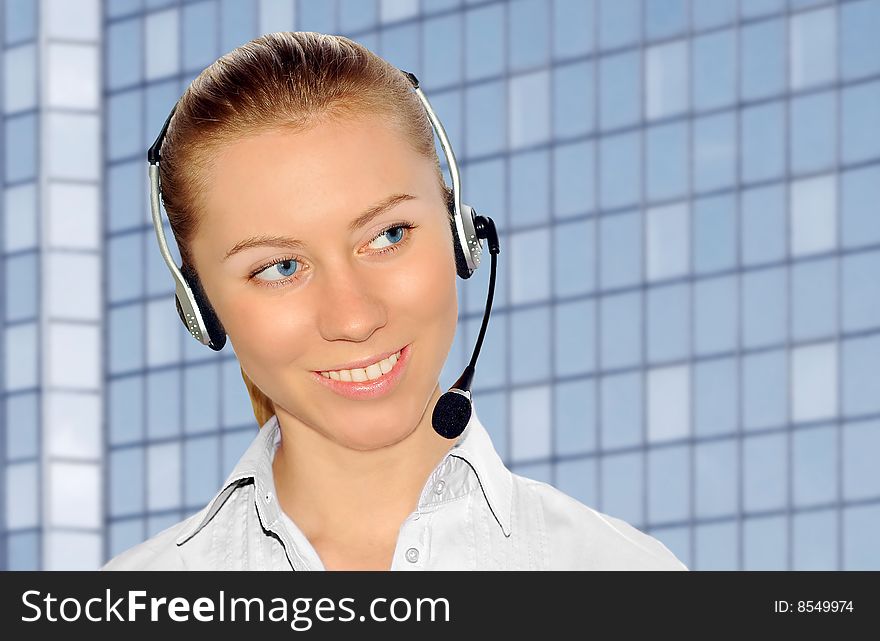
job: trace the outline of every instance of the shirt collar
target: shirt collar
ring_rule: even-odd
[[[280,509],[274,497],[274,480],[272,470],[272,462],[280,435],[280,425],[275,414],[263,425],[222,486],[203,512],[203,517],[186,528],[176,540],[178,546],[183,544],[196,534],[216,515],[236,489],[251,482],[255,484],[257,508],[271,527],[280,518]],[[487,431],[479,419],[473,403],[471,416],[465,429],[435,469],[423,491],[422,497],[428,492],[436,473],[451,456],[467,463],[474,472],[479,482],[483,495],[505,536],[511,536],[513,492],[513,478],[497,452]]]

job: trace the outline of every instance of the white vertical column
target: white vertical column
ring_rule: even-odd
[[[39,41],[41,120],[39,183],[42,222],[40,232],[41,253],[39,266],[42,296],[40,341],[42,345],[43,427],[42,471],[44,540],[43,569],[96,569],[101,564],[103,520],[101,375],[102,287],[100,231],[101,129],[101,4],[99,0],[41,0]]]

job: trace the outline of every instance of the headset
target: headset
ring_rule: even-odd
[[[423,106],[440,141],[452,179],[452,197],[447,205],[452,217],[450,221],[452,232],[457,276],[468,280],[480,265],[483,250],[482,240],[487,239],[491,260],[491,268],[487,302],[480,331],[471,360],[461,376],[438,401],[432,414],[432,425],[437,433],[449,439],[457,438],[466,428],[472,413],[472,401],[470,388],[490,315],[495,287],[497,258],[500,248],[494,220],[480,215],[469,205],[461,202],[460,172],[452,149],[443,126],[420,87],[417,77],[410,72],[399,70],[408,78]],[[189,265],[177,266],[169,250],[162,224],[160,202],[161,192],[159,175],[160,149],[176,107],[176,103],[167,118],[157,138],[147,152],[152,220],[162,256],[175,282],[175,299],[178,315],[190,334],[201,343],[216,351],[221,350],[226,342],[226,332],[204,291],[194,268]]]

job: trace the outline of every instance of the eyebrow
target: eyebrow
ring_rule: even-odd
[[[239,242],[228,250],[221,262],[226,260],[236,253],[252,248],[263,246],[275,246],[290,249],[298,249],[304,246],[304,242],[287,236],[271,235],[264,234],[250,237]],[[352,232],[368,224],[374,219],[393,207],[402,202],[415,199],[413,195],[402,193],[395,193],[372,205],[359,216],[349,223],[348,230]]]

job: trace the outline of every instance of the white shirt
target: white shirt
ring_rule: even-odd
[[[430,475],[420,495],[417,508],[401,524],[390,570],[688,570],[661,542],[617,518],[596,511],[546,483],[510,473],[496,451],[475,410],[467,427]],[[266,422],[214,498],[201,511],[112,558],[101,570],[325,570],[321,559],[304,534],[277,503],[271,464],[282,435],[276,415]]]

